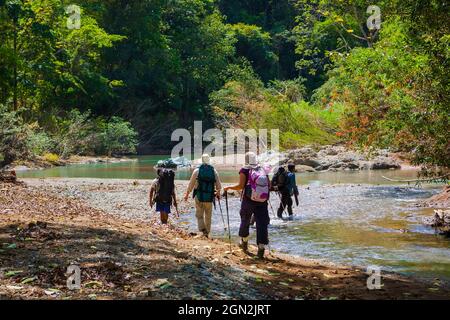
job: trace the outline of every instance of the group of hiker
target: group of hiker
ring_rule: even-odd
[[[281,165],[270,180],[269,176],[270,168],[258,163],[256,154],[248,151],[245,155],[245,165],[239,170],[239,184],[223,187],[223,194],[226,198],[229,190],[241,191],[241,202],[240,215],[241,221],[239,230],[240,246],[244,252],[248,252],[248,246],[250,226],[256,222],[256,232],[258,251],[257,256],[263,259],[266,247],[269,243],[268,230],[270,219],[268,207],[270,203],[270,192],[277,193],[281,201],[276,215],[283,219],[283,214],[286,210],[290,219],[293,215],[293,196],[298,206],[298,191],[295,174],[295,165],[289,161],[287,165],[287,170]],[[212,165],[208,154],[204,154],[201,158],[201,165],[193,171],[183,200],[187,202],[192,191],[195,204],[195,210],[199,230],[205,237],[209,237],[211,232],[212,211],[216,198],[220,203],[222,186],[218,172]],[[150,206],[156,205],[156,212],[160,213],[161,223],[166,224],[173,205],[178,216],[178,208],[174,180],[175,174],[173,170],[166,168],[157,168],[157,178],[153,180],[150,190]]]

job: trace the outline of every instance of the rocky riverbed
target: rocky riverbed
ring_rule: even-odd
[[[334,146],[330,145],[315,148],[311,147],[306,147],[288,151],[282,154],[283,163],[292,160],[297,166],[299,172],[319,171],[358,170],[370,170],[393,169],[401,169],[401,162],[398,157],[387,150],[378,150],[374,151],[370,154],[354,150],[349,149],[344,146],[338,145]]]

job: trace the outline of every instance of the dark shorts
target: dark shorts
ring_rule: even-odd
[[[156,212],[160,212],[171,213],[170,206],[171,208],[170,204],[161,203],[157,202],[156,205]]]

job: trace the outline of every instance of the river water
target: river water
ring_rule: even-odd
[[[270,248],[282,252],[349,265],[356,265],[364,268],[370,265],[380,266],[384,270],[400,272],[434,280],[437,278],[447,285],[450,281],[450,240],[435,233],[434,229],[422,225],[422,219],[432,214],[434,210],[415,207],[415,203],[438,192],[442,186],[436,185],[422,185],[420,188],[386,181],[382,176],[401,179],[416,178],[416,172],[412,170],[369,171],[306,173],[297,174],[297,181],[300,186],[300,206],[294,208],[295,215],[293,221],[285,221],[274,217],[279,201],[276,196],[272,196],[270,212],[271,222],[269,229],[271,243]],[[165,156],[137,157],[135,161],[110,164],[94,164],[78,165],[17,173],[22,178],[59,177],[125,178],[130,179],[150,179],[155,177],[153,165]],[[236,236],[239,225],[239,199],[230,199],[229,205],[231,233]],[[218,205],[213,220],[213,234],[217,237],[227,237]],[[193,214],[183,215],[179,223],[189,230],[195,230],[196,224]],[[219,173],[224,182],[237,182],[238,174],[234,171],[223,171]],[[190,171],[179,171],[176,179],[189,179]],[[221,205],[226,224],[225,204],[222,199]],[[251,233],[254,242],[254,229]]]

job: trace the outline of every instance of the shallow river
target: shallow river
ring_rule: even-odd
[[[385,269],[432,279],[439,278],[448,284],[450,280],[450,240],[436,234],[432,228],[426,227],[421,223],[423,217],[431,215],[433,211],[429,209],[417,208],[415,203],[434,194],[440,190],[440,186],[424,184],[421,188],[388,182],[382,175],[394,178],[406,179],[415,177],[416,172],[407,170],[401,171],[371,171],[308,173],[297,174],[297,179],[300,186],[300,206],[294,208],[295,216],[293,221],[285,221],[275,218],[273,210],[269,207],[271,218],[270,233],[271,249],[311,258],[322,259],[333,262],[361,266],[377,265]],[[18,173],[22,177],[84,177],[107,178],[148,179],[155,177],[153,165],[165,156],[147,156],[128,163],[75,165],[66,167]],[[230,199],[230,221],[232,234],[237,234],[239,223],[239,201]],[[213,232],[216,237],[225,236],[224,227],[218,206],[213,221]],[[182,225],[188,229],[195,230],[194,214],[182,215]],[[235,182],[238,178],[237,172],[232,171],[219,172],[224,182]],[[177,179],[188,179],[190,171],[177,172]],[[273,196],[270,202],[275,212],[280,201]],[[226,222],[225,204],[222,200],[223,214]]]

